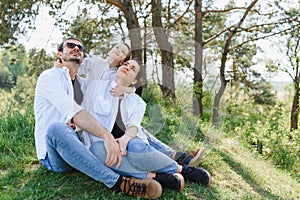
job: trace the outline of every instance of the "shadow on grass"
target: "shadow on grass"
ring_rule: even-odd
[[[241,163],[235,161],[227,154],[219,150],[216,150],[221,156],[226,163],[238,174],[249,184],[252,189],[261,195],[265,199],[275,200],[276,199],[284,199],[280,197],[261,187],[256,181],[253,177],[252,173],[244,167],[243,166]]]
[[[73,199],[88,200],[95,199],[108,200],[112,199],[117,200],[124,200],[141,199],[125,195],[122,193],[115,193],[112,189],[108,188],[103,184],[94,180],[83,174],[77,171],[65,173],[58,173],[47,171],[43,166],[39,165],[34,170],[24,173],[20,179],[14,183],[14,187],[11,187],[0,195],[0,199]],[[175,199],[189,200],[191,199],[215,199],[213,198],[208,198],[201,192],[206,191],[205,194],[210,192],[204,187],[200,187],[196,187],[188,188],[180,192],[169,190],[164,190],[162,196],[158,199],[166,199],[164,200]],[[5,185],[11,185],[7,181]],[[197,194],[202,194],[200,198]]]
[[[19,197],[22,197],[22,199],[31,199],[31,197],[34,199],[97,199],[127,199],[125,195],[115,193],[113,190],[108,188],[101,183],[96,181],[81,173],[75,170],[73,172],[61,173],[57,173],[46,170],[43,166],[39,166],[35,171],[32,171],[31,176],[27,177],[27,181],[25,185],[19,190]]]

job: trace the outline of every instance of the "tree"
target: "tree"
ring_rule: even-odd
[[[4,66],[0,63],[0,88],[9,88],[10,86],[11,81],[10,80],[11,75],[9,70],[8,67]]]
[[[126,19],[126,22],[129,33],[129,37],[131,42],[132,53],[132,57],[141,61],[144,59],[142,59],[143,53],[142,42],[141,31],[139,23],[135,12],[134,11],[133,7],[132,2],[131,0],[120,0],[122,1],[116,0],[107,0],[106,2],[117,7],[123,12]],[[139,87],[137,92],[138,92],[140,96],[142,92],[142,87]],[[143,79],[145,80],[145,74]]]
[[[0,65],[1,69],[2,69],[0,74],[1,78],[1,87],[3,87],[9,89],[16,85],[17,80],[18,76],[21,76],[25,74],[28,69],[27,61],[27,57],[25,47],[22,45],[16,45],[18,46],[13,46],[9,48],[2,52],[1,56],[0,54],[1,61]]]
[[[299,103],[300,93],[300,36],[299,38],[300,32],[300,24],[298,21],[298,24],[293,26],[292,24],[292,29],[288,35],[285,36],[287,37],[286,44],[286,49],[285,51],[288,58],[289,63],[291,67],[286,67],[282,66],[282,70],[289,74],[293,81],[294,94],[291,111],[290,120],[290,130],[292,131],[298,129],[298,120],[300,109]],[[300,11],[298,7],[298,10],[294,9],[292,9],[285,13],[289,16],[300,16]]]
[[[153,0],[151,1],[152,9],[151,8],[152,16],[152,24],[154,31],[155,37],[161,52],[162,66],[162,85],[160,85],[162,91],[164,96],[167,97],[171,97],[173,100],[175,97],[175,90],[174,73],[174,69],[173,50],[172,46],[168,40],[167,33],[166,35],[166,30],[163,29],[161,17],[161,13],[162,5],[160,0]]]
[[[294,75],[292,77],[294,89],[294,94],[291,112],[290,131],[298,129],[298,120],[300,109],[299,103],[300,87],[300,52],[300,40],[299,36],[300,32],[300,27],[297,27],[291,35],[291,36],[288,41],[287,46],[288,49],[287,54],[289,58],[289,61],[293,69],[293,73]]]
[[[198,0],[194,1],[194,10],[189,8],[193,4],[193,0],[177,1],[166,1],[154,0],[150,1],[126,0],[107,0],[105,4],[102,0],[93,0],[89,1],[79,0],[82,6],[78,10],[78,16],[69,19],[64,15],[69,5],[76,1],[60,0],[58,1],[42,1],[52,8],[51,12],[57,20],[57,24],[66,36],[76,36],[82,39],[86,45],[89,53],[107,52],[107,48],[113,44],[112,40],[121,35],[123,42],[126,36],[123,28],[127,26],[133,52],[133,56],[146,63],[148,52],[159,52],[154,49],[150,49],[153,44],[153,35],[144,33],[144,44],[148,47],[142,45],[141,31],[146,27],[152,24],[156,40],[162,56],[161,60],[164,67],[162,85],[175,95],[174,70],[191,68],[194,72],[193,80],[195,97],[194,106],[194,112],[201,117],[203,112],[202,100],[203,96],[203,88],[205,84],[205,69],[207,64],[216,65],[213,60],[207,61],[205,53],[209,52],[210,56],[221,61],[219,78],[221,87],[215,97],[212,122],[217,123],[219,104],[228,82],[233,79],[228,79],[230,71],[229,67],[233,66],[233,78],[243,74],[245,78],[243,84],[247,83],[247,77],[251,73],[245,66],[251,65],[250,61],[246,63],[244,59],[252,59],[252,57],[243,58],[241,54],[250,55],[247,47],[252,45],[254,41],[287,32],[288,28],[278,29],[280,24],[290,24],[298,19],[293,16],[279,18],[275,12],[267,10],[272,8],[276,2],[270,1],[259,1],[263,4],[258,4],[257,9],[251,8],[258,1],[253,1],[250,6],[234,6],[237,1],[231,0],[222,8],[215,6],[213,1]],[[144,20],[144,28],[140,26],[139,22],[141,15]],[[195,16],[195,22],[194,31],[190,22]],[[187,41],[176,43],[176,39],[180,37]],[[237,14],[244,15],[237,24]],[[188,5],[185,9],[182,13],[182,5]],[[171,33],[172,28],[176,30],[176,34]],[[152,20],[147,18],[152,12]],[[180,51],[181,55],[175,54],[176,50]],[[3,68],[3,78],[7,71]],[[18,2],[14,0],[9,2]],[[191,37],[193,33],[195,38]],[[16,9],[20,8],[19,4]]]
[[[27,61],[22,63],[18,66],[22,69],[26,68],[27,69],[23,71],[24,73],[18,75],[14,86],[11,91],[12,94],[15,100],[16,100],[20,103],[27,103],[33,104],[35,85],[36,87],[36,81],[39,75],[45,70],[49,68],[53,67],[53,63],[56,58],[56,54],[51,56],[47,55],[44,49],[40,50],[32,49],[27,53],[24,55],[27,56],[23,59]]]
[[[293,84],[294,93],[292,105],[290,113],[290,130],[292,131],[298,129],[299,107],[300,83],[300,40],[299,36],[300,32],[300,19],[299,21],[300,13],[300,9],[299,4],[295,5],[289,0],[284,1],[274,1],[277,7],[280,12],[280,15],[285,23],[278,24],[278,28],[281,34],[281,39],[276,43],[278,48],[280,52],[284,52],[287,57],[287,62],[283,60],[278,61],[278,59],[274,59],[278,64],[278,68],[287,73],[291,77]]]
[[[229,52],[229,48],[233,37],[237,32],[241,25],[242,24],[249,13],[250,11],[257,2],[259,0],[254,0],[247,8],[244,14],[237,24],[232,28],[234,29],[229,30],[229,33],[226,39],[224,47],[222,54],[220,70],[220,79],[221,85],[219,89],[219,90],[215,96],[214,101],[213,107],[212,124],[216,124],[215,125],[218,123],[219,111],[219,107],[221,98],[226,88],[228,81],[225,76],[225,65],[227,60],[227,56]]]
[[[140,28],[136,14],[134,11],[133,6],[131,0],[125,0],[119,1],[111,0],[107,0],[106,2],[115,6],[119,8],[123,12],[126,19],[126,22],[129,33],[129,37],[131,42],[132,52],[132,56],[140,60],[142,60],[142,42]]]
[[[202,75],[203,55],[203,27],[202,23],[203,21],[202,4],[202,0],[195,0],[194,11],[195,9],[195,32],[194,30],[195,38],[195,53],[194,74],[194,87],[193,91],[194,96],[193,101],[193,108],[194,114],[200,116],[201,119],[203,116],[203,106],[202,102],[203,96],[203,79]]]
[[[22,0],[12,0],[8,1],[1,1],[0,4],[0,46],[6,45],[9,44],[14,44],[17,40],[19,34],[24,34],[28,28],[33,28],[32,26],[32,22],[31,17],[35,17],[38,13],[38,6],[34,5],[42,0],[38,0],[24,1]]]
[[[31,49],[28,53],[28,63],[29,69],[27,73],[27,75],[29,75],[31,77],[37,78],[43,71],[49,68],[53,67],[53,61],[57,59],[56,54],[51,56],[47,55],[47,52],[43,49],[39,50],[35,49]]]

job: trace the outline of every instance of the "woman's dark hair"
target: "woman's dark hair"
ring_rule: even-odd
[[[135,89],[136,87],[136,91],[135,93],[141,97],[143,88],[142,85],[143,87],[143,78],[145,75],[145,69],[140,60],[139,60],[135,58],[131,59],[135,61],[139,64],[140,68],[140,70],[137,75],[136,79],[137,81],[134,85]]]
[[[135,85],[137,85],[141,83],[142,78],[144,74],[144,68],[142,64],[138,59],[134,58],[132,59],[130,60],[132,60],[136,62],[137,62],[140,67],[139,73],[138,71],[136,78],[137,82]]]
[[[70,40],[76,40],[80,42],[82,44],[84,43],[79,39],[74,37],[70,37],[66,39],[59,45],[57,50],[59,51],[57,52],[62,52],[63,50],[63,46],[65,41]]]

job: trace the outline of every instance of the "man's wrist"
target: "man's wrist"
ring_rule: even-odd
[[[100,133],[101,134],[101,138],[104,140],[109,140],[114,139],[112,134],[108,132],[105,131]]]

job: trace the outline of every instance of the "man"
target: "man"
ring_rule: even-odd
[[[108,187],[132,196],[139,196],[143,198],[156,198],[160,197],[162,190],[160,184],[154,180],[150,179],[138,179],[121,176],[108,168],[114,165],[118,167],[122,164],[122,156],[118,144],[110,133],[80,106],[82,99],[82,93],[80,87],[84,84],[81,79],[77,74],[78,67],[83,61],[84,48],[82,42],[76,38],[68,38],[61,44],[58,56],[62,62],[64,67],[60,68],[54,67],[45,71],[39,76],[36,87],[34,104],[35,124],[35,141],[37,156],[40,161],[48,170],[56,172],[65,172],[75,169],[89,176],[95,180],[102,182]],[[97,159],[81,142],[77,134],[74,129],[74,125],[98,137],[103,139],[105,148],[107,154],[105,164]]]

